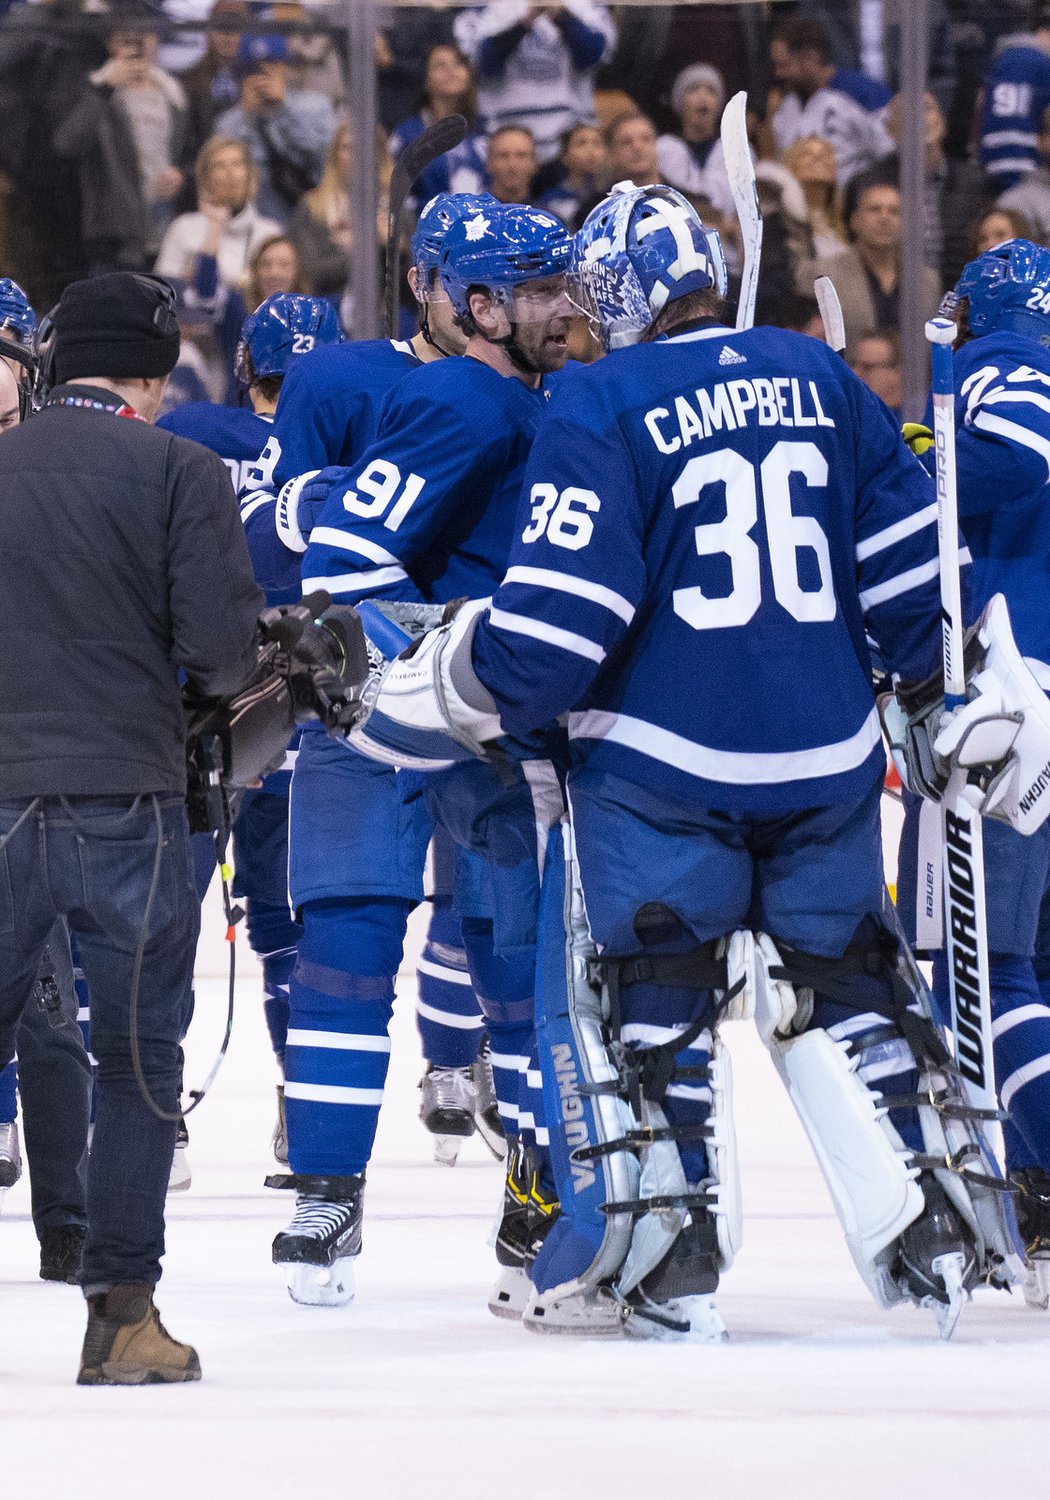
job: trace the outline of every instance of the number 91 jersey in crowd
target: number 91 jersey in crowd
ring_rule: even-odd
[[[937,661],[939,596],[936,513],[931,479],[903,444],[892,416],[834,354],[813,339],[767,327],[736,334],[727,328],[694,325],[676,335],[613,353],[595,365],[563,377],[528,461],[520,533],[488,618],[477,629],[473,658],[477,674],[496,698],[504,728],[517,735],[566,711],[576,760],[669,794],[725,810],[767,815],[862,797],[884,768],[867,635],[877,643],[883,659],[906,679],[924,678]]]

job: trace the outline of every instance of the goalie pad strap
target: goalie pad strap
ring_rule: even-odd
[[[707,1209],[715,1201],[712,1195],[702,1191],[655,1195],[649,1197],[608,1203],[602,1206],[602,1212],[608,1214],[628,1214],[635,1218],[643,1215],[660,1213],[668,1209],[699,1208]]]

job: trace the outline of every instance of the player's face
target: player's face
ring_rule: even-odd
[[[515,289],[513,301],[513,315],[518,346],[534,368],[543,372],[550,372],[562,368],[568,355],[568,338],[574,310],[567,293],[567,279],[563,274],[529,282]]]
[[[0,366],[0,433],[18,425],[20,419],[19,404],[19,371],[11,368],[13,362],[4,357]]]

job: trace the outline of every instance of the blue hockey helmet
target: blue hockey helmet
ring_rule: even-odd
[[[468,291],[480,286],[500,302],[510,303],[515,288],[525,283],[568,273],[571,267],[572,239],[562,222],[545,211],[519,204],[504,205],[493,198],[481,204],[476,212],[457,221],[446,233],[440,264],[441,281],[460,319],[469,316]]]
[[[37,324],[36,316],[22,287],[17,282],[5,277],[0,282],[0,333],[28,347],[32,344]]]
[[[728,285],[725,259],[718,233],[705,227],[695,209],[681,193],[663,184],[637,188],[630,184],[620,184],[589,215],[573,240],[574,280],[581,308],[605,350],[634,344],[666,304],[694,292],[711,288],[724,297]]]
[[[945,301],[948,306],[941,309],[951,313],[962,298],[968,301],[967,323],[970,332],[977,337],[997,330],[1018,333],[1044,344],[1050,344],[1050,251],[1026,239],[1014,238],[990,249],[965,266],[954,291]]]
[[[278,293],[264,300],[244,322],[235,360],[235,373],[245,384],[249,383],[249,371],[245,356],[250,354],[250,374],[253,379],[285,375],[292,359],[319,346],[340,343],[343,337],[336,309],[327,299],[296,293]]]
[[[486,206],[497,205],[497,200],[488,193],[475,194],[442,192],[430,199],[421,211],[411,242],[412,260],[418,271],[420,291],[424,291],[431,273],[440,269],[441,256],[446,234],[451,227],[461,220],[485,211]]]

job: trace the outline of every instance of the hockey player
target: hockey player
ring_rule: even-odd
[[[502,575],[514,530],[522,469],[548,396],[547,375],[564,365],[572,310],[565,296],[570,237],[554,216],[522,206],[483,201],[445,232],[440,265],[441,283],[467,341],[465,359],[427,364],[396,386],[386,400],[376,437],[362,457],[331,488],[303,560],[303,591],[324,588],[342,603],[369,598],[399,601],[401,619],[426,604],[487,593]],[[299,1196],[295,1218],[274,1242],[273,1259],[288,1268],[291,1294],[299,1300],[345,1300],[351,1293],[351,1258],[360,1249],[361,1197],[385,1072],[391,989],[336,986],[332,971],[336,949],[326,961],[312,963],[308,984],[293,988],[287,1089],[290,1156]],[[454,783],[428,788],[427,806],[456,844],[464,947],[492,1041],[496,1093],[505,1130],[516,1141],[534,1139],[526,1073],[532,1033],[535,919],[539,885],[537,841],[562,807],[556,776],[542,753],[525,768],[471,766]]]
[[[956,349],[956,457],[960,526],[973,558],[975,605],[982,608],[996,592],[1006,598],[1017,644],[1045,689],[1050,683],[1050,602],[1046,582],[1046,559],[1050,549],[1050,251],[1024,240],[1012,240],[984,254],[966,266],[944,310],[958,322]],[[998,821],[984,821],[986,903],[996,1076],[1001,1105],[1008,1117],[1004,1130],[1008,1167],[1017,1186],[1016,1212],[1030,1262],[1025,1294],[1044,1308],[1050,1303],[1050,987],[1037,981],[1033,963],[1041,903],[1050,893],[1050,826],[1026,838]],[[927,913],[925,868],[938,868],[939,819],[930,804],[909,803],[900,860],[899,905],[907,931],[920,950],[935,950],[935,990],[946,1016],[949,1012],[948,979],[940,928]]]
[[[335,745],[321,732],[304,734],[292,781],[290,897],[305,926],[307,961],[339,974],[338,987],[351,995],[381,989],[392,997],[409,912],[423,898],[423,862],[431,830],[416,779],[375,765]],[[299,505],[302,488],[321,469],[355,463],[371,441],[384,397],[409,372],[445,356],[462,354],[466,342],[436,274],[440,247],[450,225],[488,199],[443,193],[425,206],[413,237],[410,281],[420,306],[420,330],[411,341],[381,340],[346,344],[310,355],[295,367],[281,395],[271,437],[241,501],[252,556],[270,558],[263,582],[299,585],[300,565],[310,532],[309,504]],[[457,913],[451,901],[448,841],[434,839],[432,917],[419,968],[418,1022],[427,1070],[422,1082],[421,1119],[434,1136],[437,1159],[453,1163],[462,1139],[477,1130],[495,1155],[504,1149],[488,1065],[479,1055],[483,1035],[481,1015],[467,974]]]
[[[213,449],[228,467],[235,490],[239,491],[270,437],[279,394],[292,363],[314,350],[340,347],[342,335],[336,311],[326,299],[289,293],[268,297],[244,322],[234,371],[246,390],[250,406],[233,407],[210,403],[189,403],[160,418],[157,425]],[[289,909],[287,891],[289,788],[298,732],[285,767],[267,777],[262,787],[243,793],[233,833],[235,856],[234,896],[245,899],[247,939],[263,966],[264,1013],[278,1067],[282,1070],[288,1019],[288,989],[300,929]],[[260,537],[249,528],[248,537],[253,567],[271,606],[294,602],[299,596],[297,579],[282,589],[267,578],[269,556],[256,557]],[[193,839],[198,890],[203,899],[216,861],[211,836],[199,835]],[[286,1163],[283,1084],[277,1084],[278,1116],[272,1142],[278,1162]],[[189,1186],[188,1166],[177,1148],[173,1187]],[[184,1126],[180,1126],[180,1142],[184,1148]]]
[[[526,1325],[541,1331],[719,1339],[725,1333],[712,1296],[741,1234],[727,1062],[716,1033],[722,1018],[751,1010],[814,1145],[859,1271],[882,1306],[908,1299],[932,1305],[946,1334],[975,1281],[1010,1282],[1021,1274],[1002,1193],[965,1168],[981,1147],[914,969],[884,914],[879,799],[884,770],[867,635],[904,680],[921,680],[935,668],[940,647],[936,510],[931,483],[882,405],[822,344],[768,327],[736,333],[725,322],[722,248],[680,194],[658,186],[612,196],[591,213],[577,240],[584,302],[612,355],[564,380],[527,462],[523,524],[491,608],[467,607],[386,671],[354,743],[447,760],[567,714],[573,765],[568,780],[571,821],[547,857],[537,1006],[544,1093],[562,1212],[536,1257]]]

